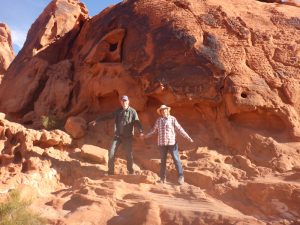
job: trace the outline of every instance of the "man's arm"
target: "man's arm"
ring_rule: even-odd
[[[138,128],[140,133],[142,134],[143,133],[143,129],[137,113],[138,112],[134,111],[133,120],[135,121],[133,121],[135,126]]]
[[[174,116],[174,121],[175,119],[174,124],[175,130],[182,136],[191,142],[193,142],[193,140],[186,132],[178,122],[176,118]]]
[[[118,111],[113,111],[115,112],[108,113],[104,115],[98,117],[94,120],[90,122],[89,121],[89,125],[90,125],[94,126],[96,123],[97,122],[109,119],[113,119],[116,115],[116,112]]]

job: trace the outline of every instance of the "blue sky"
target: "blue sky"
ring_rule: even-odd
[[[1,0],[0,15],[0,22],[7,24],[10,28],[12,33],[13,44],[14,50],[17,53],[23,45],[27,35],[27,33],[31,25],[38,17],[51,0]],[[80,0],[85,4],[88,9],[90,16],[94,16],[110,5],[116,4],[122,0]]]

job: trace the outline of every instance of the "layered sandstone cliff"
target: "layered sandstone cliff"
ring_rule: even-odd
[[[0,84],[2,79],[2,78],[8,67],[14,58],[14,52],[12,47],[12,43],[11,34],[10,30],[6,24],[0,23]]]

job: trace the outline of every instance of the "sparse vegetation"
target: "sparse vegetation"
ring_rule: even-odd
[[[0,225],[38,225],[47,224],[47,223],[46,219],[44,219],[37,214],[30,211],[28,207],[29,207],[31,203],[32,202],[28,201],[21,200],[19,191],[14,190],[10,192],[9,200],[3,203],[0,203]]]
[[[49,116],[42,116],[41,118],[43,127],[47,130],[50,130],[57,129],[61,128],[61,123],[62,123],[56,116],[52,115],[47,115]]]

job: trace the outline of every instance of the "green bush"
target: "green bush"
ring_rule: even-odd
[[[47,224],[47,221],[39,216],[39,215],[32,212],[28,209],[28,208],[32,202],[28,201],[21,200],[19,192],[15,190],[11,190],[9,198],[8,201],[3,203],[0,203],[0,225],[38,225]]]
[[[48,116],[42,116],[41,118],[43,127],[47,130],[51,130],[60,128],[61,126],[61,122],[56,116],[50,115]]]

